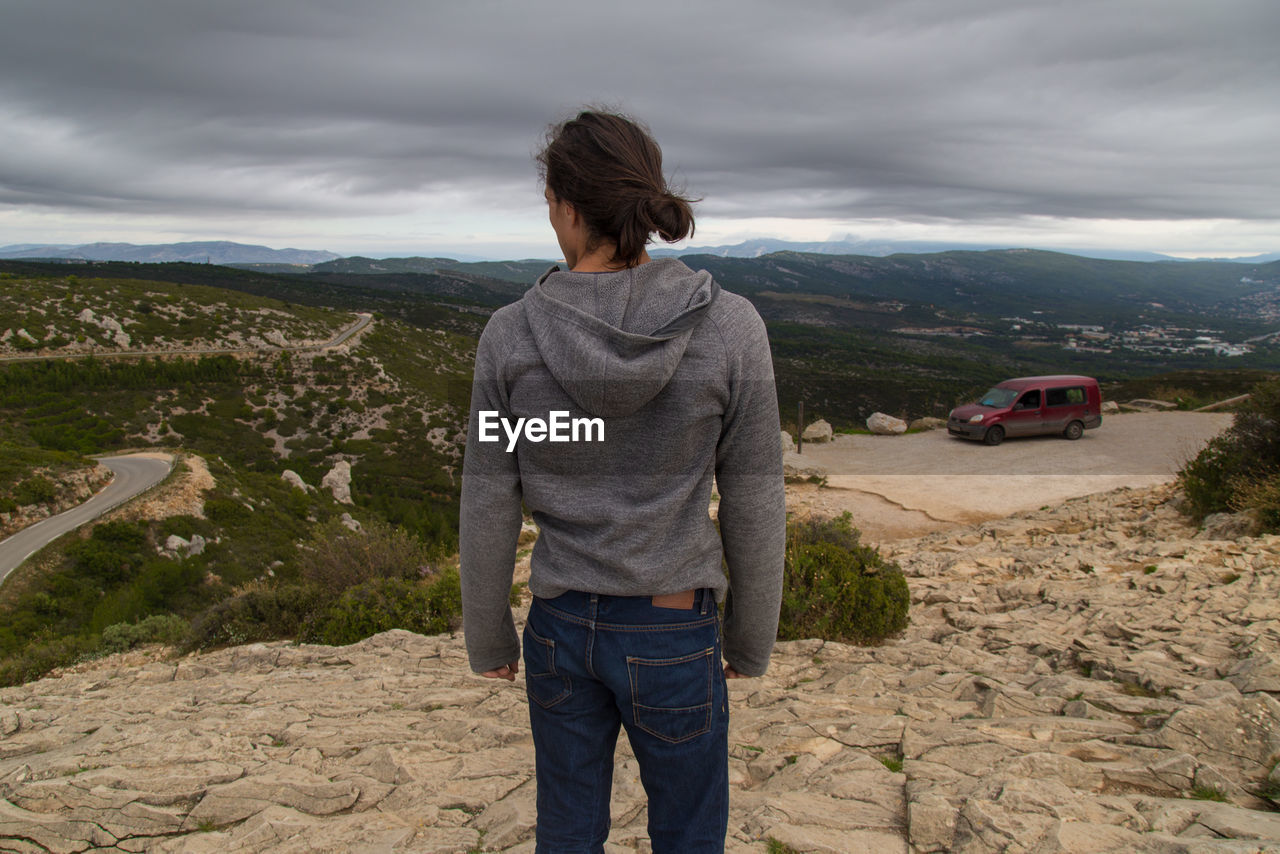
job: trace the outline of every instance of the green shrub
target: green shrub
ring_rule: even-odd
[[[429,635],[449,631],[457,625],[462,610],[458,571],[450,569],[428,582],[397,578],[372,579],[349,589],[304,632],[303,640],[332,645],[343,645],[353,643],[383,631],[394,629],[403,629]]]
[[[91,535],[92,539],[115,545],[128,550],[139,550],[145,545],[145,535],[144,530],[139,524],[121,521],[107,521],[95,526]]]
[[[212,536],[210,526],[202,520],[197,517],[186,515],[168,517],[159,521],[158,527],[159,533],[158,540],[163,543],[169,535],[176,535],[190,541],[193,535],[200,534]]]
[[[18,505],[45,504],[54,501],[57,495],[57,490],[55,484],[47,478],[40,476],[33,476],[19,483],[13,492],[13,498]]]
[[[909,592],[905,578],[897,564],[885,562],[876,549],[860,544],[860,533],[852,526],[848,512],[835,519],[802,521],[788,525],[784,588],[778,636],[782,640],[812,638],[859,643],[876,643],[903,630],[908,622]]]
[[[246,522],[254,512],[251,508],[242,502],[233,498],[221,497],[209,497],[204,504],[204,512],[207,518],[211,521],[223,524],[237,524]]]
[[[199,607],[203,598],[206,602],[209,591],[201,586],[205,570],[200,563],[192,560],[171,560],[153,557],[142,562],[127,584],[106,592],[94,607],[89,625],[91,631],[104,631],[112,625],[134,621],[170,611],[188,611]]]
[[[1212,513],[1229,510],[1233,492],[1232,484],[1249,463],[1227,433],[1211,439],[1196,457],[1187,463],[1180,472],[1179,477],[1193,516],[1199,520]]]
[[[341,591],[370,580],[389,577],[412,579],[420,579],[435,573],[426,549],[418,538],[405,530],[377,520],[366,521],[358,532],[350,530],[336,518],[317,529],[308,549],[301,554],[300,565],[303,577],[326,589]]]
[[[327,598],[321,589],[308,585],[284,585],[274,588],[254,589],[216,603],[193,620],[185,646],[191,649],[199,649],[294,637],[300,634],[304,626],[326,602]]]
[[[101,637],[101,648],[108,653],[123,652],[141,644],[150,643],[176,644],[184,638],[189,628],[187,621],[175,615],[153,615],[135,623],[120,623],[109,626],[103,630]]]
[[[1254,510],[1258,515],[1258,519],[1263,531],[1276,532],[1280,531],[1280,471],[1261,477],[1242,477],[1233,482],[1233,491],[1229,504],[1232,509],[1237,511]]]
[[[1232,427],[1209,442],[1203,450],[1181,470],[1179,478],[1193,516],[1199,521],[1211,513],[1257,509],[1264,531],[1280,531],[1280,376],[1258,383],[1252,390],[1252,397],[1236,415]]]
[[[13,686],[40,678],[55,668],[73,664],[96,650],[96,638],[84,638],[77,635],[29,643],[19,653],[0,661],[0,686]]]
[[[145,559],[143,552],[146,540],[143,530],[134,523],[110,521],[96,525],[88,539],[73,543],[66,550],[76,570],[84,575],[101,583],[112,584],[128,579],[135,573]]]

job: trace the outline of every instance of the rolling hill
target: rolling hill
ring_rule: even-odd
[[[0,273],[0,325],[21,323],[47,358],[0,362],[0,523],[37,520],[80,495],[94,454],[153,448],[177,453],[211,478],[192,510],[161,518],[98,525],[91,537],[67,535],[15,572],[0,589],[0,683],[24,679],[97,650],[107,629],[152,617],[206,622],[212,638],[232,624],[210,609],[235,608],[247,589],[285,590],[294,608],[292,624],[276,611],[241,617],[238,629],[278,637],[329,607],[347,585],[318,589],[303,570],[318,548],[333,546],[336,522],[344,513],[394,547],[412,572],[435,565],[455,549],[459,474],[475,335],[415,326],[383,315],[351,342],[329,349],[284,350],[278,342],[318,341],[353,321],[349,310],[292,303],[231,289],[139,279]],[[350,470],[349,500],[321,485],[327,473]],[[199,535],[200,551],[169,548],[171,536],[190,542]],[[208,348],[236,350],[236,356],[189,353]],[[241,271],[211,267],[242,283]],[[135,355],[157,345],[164,356]],[[282,479],[289,470],[306,489]]]

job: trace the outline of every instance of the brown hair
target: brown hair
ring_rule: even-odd
[[[674,242],[695,233],[691,201],[671,191],[662,172],[662,152],[646,127],[623,115],[586,109],[574,118],[549,128],[544,148],[536,156],[541,177],[556,199],[569,202],[583,216],[592,246],[607,240],[616,244],[613,261],[629,267],[637,264],[652,233],[656,232],[667,242]]]

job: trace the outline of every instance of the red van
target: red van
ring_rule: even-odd
[[[1098,427],[1101,423],[1101,397],[1097,381],[1090,377],[1070,375],[1056,375],[1012,379],[998,384],[987,392],[977,403],[965,404],[951,411],[948,421],[948,432],[954,436],[984,441],[987,445],[998,445],[1006,437],[1058,434],[1072,440],[1081,438],[1084,430]]]

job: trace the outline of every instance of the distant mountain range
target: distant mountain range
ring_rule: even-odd
[[[837,255],[856,255],[882,257],[898,254],[927,254],[956,251],[984,251],[1020,248],[994,244],[966,244],[953,242],[868,240],[858,239],[850,235],[844,239],[818,242],[798,242],[764,238],[751,240],[736,244],[678,249],[650,249],[650,255],[656,257],[692,255],[696,254],[735,258],[753,258],[777,252],[792,252]],[[1104,260],[1143,261],[1226,261],[1244,263],[1264,263],[1280,259],[1280,252],[1247,257],[1184,259],[1158,253],[1142,251],[1106,249],[1056,249],[1051,251],[1083,257]]]
[[[165,244],[139,245],[124,243],[96,243],[77,245],[19,244],[0,247],[0,258],[15,259],[49,258],[91,261],[167,262],[211,263],[220,265],[266,263],[311,265],[340,258],[338,254],[326,251],[290,249],[274,249],[259,245],[249,245],[226,241],[203,241]]]
[[[313,272],[377,273],[433,272],[444,269],[468,270],[497,278],[526,279],[530,270],[545,271],[551,260],[491,261],[480,262],[437,257],[375,258],[342,255],[324,250],[281,249],[223,241],[204,241],[143,245],[103,242],[78,245],[52,244],[19,244],[0,246],[0,259],[59,259],[88,261],[179,262],[253,266],[264,272],[308,272],[283,267],[314,267]],[[684,249],[650,248],[653,257],[701,255],[728,258],[755,258],[778,252],[879,257],[901,254],[928,254],[959,251],[983,251],[1011,249],[996,244],[967,244],[930,241],[864,240],[850,235],[843,239],[817,242],[801,242],[762,238],[729,245],[690,247]],[[1280,252],[1244,257],[1183,259],[1152,252],[1099,249],[1052,250],[1084,258],[1126,261],[1218,261],[1257,264],[1280,260]]]

